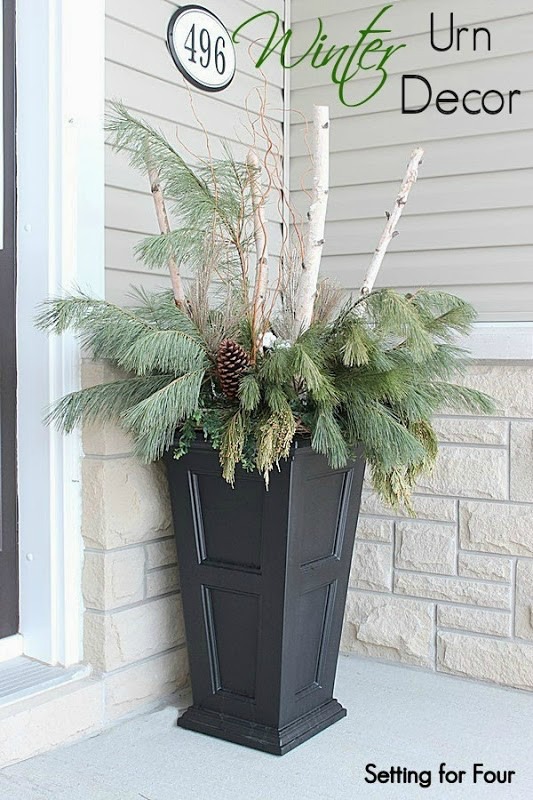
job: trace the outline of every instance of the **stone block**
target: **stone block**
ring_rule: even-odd
[[[84,659],[98,671],[108,672],[169,650],[184,642],[184,627],[180,595],[172,595],[167,597],[150,601],[132,608],[107,614],[86,612],[84,628]]]
[[[128,377],[127,373],[114,366],[108,361],[103,360],[99,361],[94,361],[89,358],[83,357],[81,365],[81,382],[82,388],[87,388],[104,383],[108,383],[118,380],[122,380]]]
[[[511,439],[510,452],[511,468],[510,495],[512,500],[522,502],[533,502],[533,422],[511,422]]]
[[[134,448],[134,444],[131,436],[124,431],[115,423],[98,423],[84,424],[82,430],[82,439],[83,453],[87,456],[120,456],[131,455]]]
[[[533,556],[533,507],[525,505],[513,505],[467,502],[460,502],[460,545],[461,549],[520,556]]]
[[[450,633],[440,633],[438,637],[437,666],[439,671],[516,688],[533,690],[533,645],[509,641],[501,641],[469,635]]]
[[[441,446],[435,468],[431,473],[421,477],[418,482],[418,489],[425,492],[456,497],[467,497],[499,500],[508,499],[508,456],[506,451],[501,449],[466,447]]]
[[[401,594],[417,597],[454,602],[469,605],[482,606],[488,608],[510,609],[511,603],[511,596],[510,587],[502,585],[435,576],[427,576],[405,572],[397,572],[395,578],[394,591]]]
[[[146,555],[146,569],[154,569],[177,564],[177,556],[175,538],[174,537],[158,541],[145,545]]]
[[[412,499],[416,518],[423,519],[448,522],[456,521],[456,504],[454,500],[434,497],[414,496]],[[409,517],[408,512],[404,509],[393,510],[385,505],[375,493],[371,492],[363,492],[361,507],[362,514],[385,516],[392,518],[402,518]]]
[[[83,576],[83,596],[86,607],[103,611],[137,603],[144,598],[144,578],[145,556],[143,547],[136,547],[118,551],[98,552],[86,552],[84,561]]]
[[[501,557],[476,555],[468,553],[460,553],[458,572],[461,577],[471,577],[491,581],[510,582],[512,573],[512,563],[510,559]]]
[[[451,575],[456,573],[456,535],[455,526],[423,523],[422,522],[398,522],[396,528],[396,545],[395,566],[402,569]]]
[[[393,538],[394,524],[392,520],[387,520],[365,516],[360,516],[357,526],[356,534],[356,538],[359,539],[388,543],[392,542]]]
[[[183,647],[157,657],[114,673],[109,674],[104,677],[106,714],[109,719],[116,719],[157,700],[166,697],[188,685],[189,669],[186,649]]]
[[[502,637],[509,637],[511,633],[511,626],[512,618],[510,613],[501,611],[490,611],[474,609],[468,609],[450,605],[438,605],[437,624],[439,628],[449,628]]]
[[[383,595],[373,595],[354,592],[349,592],[341,647],[343,651],[376,658],[382,658],[403,663],[428,667],[432,662],[434,642],[434,604]]]
[[[388,545],[363,542],[357,542],[355,547],[350,576],[350,585],[356,588],[387,592],[392,590],[392,547]]]
[[[82,439],[83,451],[86,455],[97,456],[105,456],[131,454],[133,450],[133,439],[115,423],[98,422],[84,425],[82,429]],[[84,358],[82,365],[82,387],[86,388],[100,384],[122,379],[126,377],[125,373],[115,369],[106,362],[93,362]]]
[[[175,592],[179,589],[180,582],[179,579],[179,572],[177,566],[157,570],[147,573],[146,578],[146,596],[149,598],[155,597]]]
[[[526,365],[499,364],[495,365],[480,364],[470,366],[462,380],[463,384],[491,395],[495,399],[497,407],[497,416],[533,418],[533,367]]]
[[[509,422],[489,418],[472,418],[438,417],[433,420],[434,427],[440,442],[462,444],[507,445]]]
[[[146,465],[132,458],[106,460],[96,459],[83,459],[83,501],[82,530],[86,546],[97,549],[112,549],[161,537],[172,532],[170,505],[165,473],[162,464]]]
[[[515,632],[517,637],[524,639],[533,640],[533,561],[519,561],[517,565],[516,584]]]

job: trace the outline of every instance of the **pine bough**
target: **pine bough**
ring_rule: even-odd
[[[132,305],[123,307],[77,292],[49,300],[41,308],[36,322],[42,329],[58,334],[72,329],[95,359],[105,359],[126,373],[123,379],[81,390],[61,399],[51,408],[47,420],[67,432],[86,421],[114,420],[134,437],[137,455],[147,462],[158,460],[171,447],[177,458],[186,453],[200,430],[219,452],[224,478],[233,484],[237,465],[260,472],[265,478],[288,453],[296,435],[309,437],[314,449],[325,456],[333,468],[343,468],[358,445],[363,444],[374,487],[389,505],[410,507],[410,496],[419,475],[433,467],[438,447],[431,419],[442,408],[485,414],[493,409],[490,398],[453,381],[466,365],[466,354],[454,344],[458,336],[467,333],[475,316],[472,306],[447,293],[423,290],[405,296],[390,289],[373,290],[376,277],[417,174],[422,154],[416,150],[359,296],[339,302],[340,293],[318,280],[327,202],[327,156],[329,129],[328,109],[315,112],[315,176],[308,230],[297,232],[297,242],[307,242],[308,253],[286,240],[274,288],[268,282],[268,229],[264,214],[269,192],[284,189],[276,183],[276,169],[253,153],[241,164],[226,149],[223,158],[189,164],[161,133],[116,103],[108,126],[115,149],[127,152],[133,165],[148,177],[162,233],[142,241],[136,252],[150,267],[169,267],[173,291],[158,293],[137,292]],[[247,351],[248,358],[236,359],[238,393],[225,394],[219,375],[221,344],[228,350],[228,341],[236,343],[229,352]],[[226,385],[231,363],[225,365]],[[268,188],[261,182],[266,171]]]

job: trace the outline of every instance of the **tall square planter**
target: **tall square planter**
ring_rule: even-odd
[[[302,439],[295,442],[288,460],[272,473],[268,491],[261,476],[238,470],[234,489],[222,479],[218,455],[205,441],[196,441],[188,455],[176,461],[169,451],[166,460],[177,543],[186,631],[192,678],[193,704],[178,721],[179,726],[275,754],[284,754],[346,715],[346,711],[332,696],[365,462],[361,454],[345,468],[336,471]]]

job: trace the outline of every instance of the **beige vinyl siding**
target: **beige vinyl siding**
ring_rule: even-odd
[[[106,100],[120,99],[137,114],[162,130],[174,142],[178,136],[183,149],[201,157],[206,155],[206,133],[213,155],[221,155],[220,138],[227,139],[237,157],[244,158],[252,140],[245,106],[253,112],[260,107],[256,89],[261,89],[263,80],[248,51],[251,43],[245,36],[237,47],[237,73],[230,87],[221,93],[213,94],[198,91],[186,83],[175,66],[166,48],[166,29],[172,14],[178,4],[167,0],[106,0]],[[131,169],[125,156],[116,154],[106,145],[106,295],[113,301],[125,301],[131,286],[141,284],[149,288],[169,287],[166,273],[149,271],[133,256],[133,248],[145,235],[158,232],[154,210],[146,179]],[[270,0],[262,7],[261,0],[255,3],[244,0],[214,0],[206,5],[221,18],[230,31],[264,8],[273,8],[283,15],[283,0]],[[264,66],[264,75],[268,83],[268,122],[277,138],[283,140],[284,76],[281,67],[273,62]],[[271,202],[267,216],[272,223],[270,247],[274,256],[279,249],[282,233],[280,217],[276,204]]]
[[[372,101],[356,109],[342,105],[329,68],[313,69],[305,62],[291,71],[291,107],[309,117],[313,103],[331,105],[331,189],[324,269],[348,288],[358,287],[384,223],[384,212],[390,208],[412,147],[421,143],[427,150],[419,184],[412,195],[378,282],[407,290],[425,284],[453,291],[474,302],[484,319],[533,319],[533,27],[532,0],[466,0],[456,7],[427,0],[401,0],[380,19],[380,27],[392,29],[383,39],[408,46],[391,57],[388,83]],[[522,96],[515,98],[514,114],[470,116],[461,110],[451,116],[439,115],[434,104],[420,115],[401,115],[401,76],[414,73],[427,77],[436,93],[449,88],[460,94],[470,89],[522,90]],[[292,0],[293,55],[304,53],[317,32],[317,16],[322,17],[328,46],[356,43],[359,30],[367,25],[385,4],[359,0],[333,0],[329,15],[318,0]],[[486,52],[486,38],[480,35],[477,53],[472,50],[471,39],[465,34],[461,51],[437,52],[430,47],[429,27],[432,10],[444,44],[451,10],[457,25],[488,27],[492,35],[492,52]],[[295,206],[304,214],[307,200],[300,187],[308,164],[304,125],[296,114],[291,127],[291,188]],[[376,85],[376,76],[366,73],[353,79],[348,90],[350,96],[365,97]],[[421,95],[409,92],[415,104]]]

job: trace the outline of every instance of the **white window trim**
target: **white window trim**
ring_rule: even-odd
[[[18,364],[18,465],[20,569],[20,627],[25,655],[53,664],[73,665],[82,659],[82,621],[81,570],[82,562],[80,470],[81,445],[79,436],[65,437],[42,425],[43,409],[55,398],[80,387],[80,353],[74,339],[49,337],[33,328],[36,307],[46,297],[77,284],[103,296],[104,288],[104,152],[103,129],[104,91],[104,0],[94,0],[81,6],[78,0],[18,0],[17,13],[18,288],[17,292]]]
[[[474,326],[471,334],[461,342],[470,352],[473,359],[480,361],[533,362],[533,322],[477,322]]]

